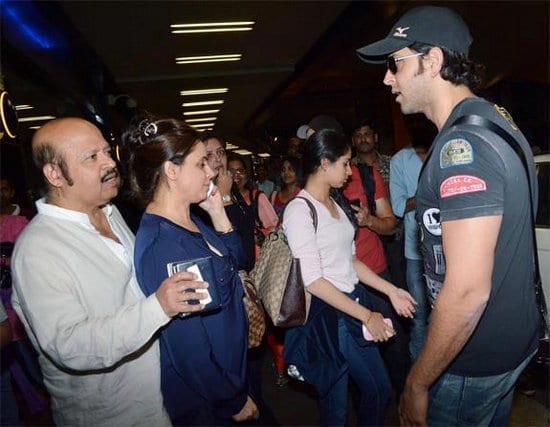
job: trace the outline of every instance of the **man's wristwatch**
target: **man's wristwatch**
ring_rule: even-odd
[[[222,196],[222,200],[224,203],[228,203],[231,202],[231,196],[229,194]]]

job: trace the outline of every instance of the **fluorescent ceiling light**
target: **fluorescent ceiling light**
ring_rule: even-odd
[[[217,119],[217,117],[205,117],[203,118],[198,118],[190,119],[186,119],[186,122],[189,123],[201,122],[208,121],[216,121]]]
[[[252,21],[236,21],[232,22],[225,22],[203,23],[181,24],[173,24],[169,26],[172,28],[190,28],[205,27],[232,26],[243,26],[252,25],[256,22]]]
[[[243,55],[241,54],[221,54],[219,55],[212,55],[196,56],[182,57],[178,57],[177,56],[176,61],[196,60],[209,59],[220,59],[231,58],[240,57]]]
[[[199,95],[218,94],[222,93],[226,93],[228,92],[228,88],[215,88],[211,89],[189,90],[184,90],[180,92],[180,95],[184,96]]]
[[[266,158],[270,157],[270,154],[268,153],[258,153],[257,156],[259,157]]]
[[[251,31],[253,27],[240,27],[226,28],[220,27],[218,28],[210,28],[194,29],[172,30],[171,33],[176,34],[184,34],[201,33],[205,33],[228,32],[232,32]]]
[[[17,111],[24,110],[34,109],[34,107],[30,105],[24,104],[22,105],[16,105],[15,108]]]
[[[42,126],[30,126],[29,129],[31,129],[36,130],[40,128]]]
[[[215,105],[219,105],[224,103],[224,100],[211,100],[209,101],[189,102],[185,102],[181,105],[184,107],[194,107],[198,106]]]
[[[219,22],[203,23],[181,24],[174,24],[170,25],[171,31],[174,34],[204,33],[221,32],[251,31],[255,21],[236,21],[234,22]]]
[[[218,59],[200,60],[179,61],[176,62],[177,65],[182,65],[200,63],[222,62],[240,61],[242,59],[239,57],[237,58]]]
[[[245,149],[237,149],[239,150],[234,150],[235,153],[242,155],[249,155],[254,154],[250,151]]]
[[[214,110],[203,110],[189,111],[183,112],[183,115],[186,116],[198,115],[207,114],[215,114],[219,112],[221,110],[217,109],[212,109]]]
[[[213,62],[236,61],[241,60],[242,54],[224,54],[222,55],[211,55],[201,56],[179,57],[175,58],[177,64],[205,63]]]
[[[207,123],[197,124],[192,125],[193,127],[198,128],[206,127],[210,127],[214,126],[214,124],[212,121],[211,123]]]
[[[18,122],[23,122],[38,121],[42,121],[54,119],[56,118],[55,116],[51,116],[47,115],[49,116],[37,116],[21,118],[18,119]]]
[[[232,150],[237,149],[240,147],[231,143],[226,143],[226,149],[228,150]]]

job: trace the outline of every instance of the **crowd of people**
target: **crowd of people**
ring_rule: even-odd
[[[269,161],[255,162],[227,151],[224,137],[211,131],[199,133],[183,121],[144,113],[132,121],[120,141],[130,196],[144,211],[134,236],[114,201],[122,179],[110,147],[98,128],[83,119],[70,117],[52,120],[35,132],[32,143],[33,161],[43,176],[44,194],[36,203],[37,213],[29,223],[13,200],[9,184],[2,181],[1,241],[16,245],[3,253],[2,300],[0,315],[2,354],[2,424],[18,424],[17,405],[9,386],[19,363],[40,398],[50,403],[54,423],[61,425],[275,425],[278,419],[262,396],[262,357],[267,347],[272,355],[277,387],[287,387],[289,364],[317,391],[321,425],[347,425],[349,382],[358,389],[357,422],[361,425],[383,425],[391,396],[399,402],[399,417],[402,425],[506,425],[515,382],[536,351],[539,326],[531,268],[533,259],[530,208],[538,196],[525,191],[528,179],[514,150],[487,128],[457,122],[465,115],[482,116],[511,133],[530,161],[529,175],[535,176],[528,143],[506,113],[475,94],[478,66],[467,58],[472,38],[464,21],[449,8],[426,6],[413,8],[396,22],[386,38],[357,50],[365,62],[387,62],[384,84],[389,86],[404,114],[423,113],[440,131],[434,142],[418,140],[389,157],[379,152],[376,124],[362,119],[347,134],[339,122],[324,113],[313,118],[288,140],[288,153],[278,161],[276,173]],[[251,273],[267,233],[280,225],[294,257],[300,259],[304,288],[313,298],[305,325],[283,330],[268,321],[264,345],[250,349],[241,273]],[[309,205],[298,197],[309,199],[318,220],[312,223]]]

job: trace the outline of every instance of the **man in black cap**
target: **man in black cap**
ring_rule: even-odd
[[[404,114],[422,113],[436,125],[439,131],[421,173],[416,198],[416,216],[420,226],[427,288],[433,307],[428,334],[420,354],[409,375],[399,408],[401,424],[409,425],[506,425],[516,380],[537,349],[539,324],[533,277],[534,260],[531,205],[536,213],[537,182],[529,144],[504,109],[475,96],[473,90],[481,82],[476,72],[480,68],[467,58],[472,38],[465,22],[451,9],[424,5],[410,10],[394,26],[386,38],[357,50],[360,58],[369,63],[388,63],[383,83],[389,86]],[[518,155],[510,145],[515,141],[527,160],[528,175]],[[527,176],[533,185],[531,194]]]

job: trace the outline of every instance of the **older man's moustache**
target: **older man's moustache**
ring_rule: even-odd
[[[115,178],[119,176],[118,170],[115,168],[112,169],[106,172],[106,174],[101,178],[101,182],[104,182],[112,178]]]

